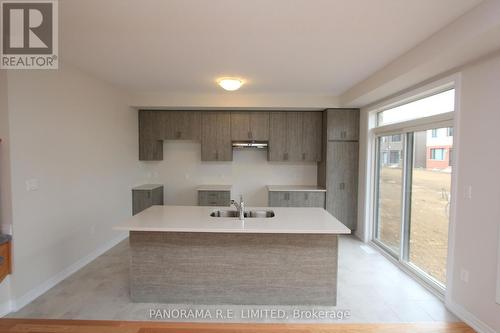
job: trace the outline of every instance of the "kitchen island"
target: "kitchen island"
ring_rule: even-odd
[[[134,302],[202,304],[281,305],[319,305],[336,306],[337,283],[338,235],[351,233],[349,229],[322,208],[247,208],[246,211],[273,211],[273,217],[249,217],[242,221],[237,217],[213,217],[214,212],[234,211],[227,207],[173,206],[152,206],[114,229],[129,231],[131,252],[130,265],[130,295]]]

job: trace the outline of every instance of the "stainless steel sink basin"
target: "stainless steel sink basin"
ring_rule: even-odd
[[[247,218],[271,218],[275,216],[275,215],[274,211],[270,210],[249,210],[251,211],[246,211],[244,217]]]
[[[245,211],[244,214],[244,218],[271,218],[275,216],[275,215],[274,211],[270,210],[251,210],[249,211]],[[239,212],[235,210],[218,210],[213,212],[209,215],[212,217],[225,218],[234,218],[239,217]]]
[[[218,210],[220,211],[215,211],[210,214],[211,217],[239,217],[239,212],[235,210],[222,210],[224,211]]]

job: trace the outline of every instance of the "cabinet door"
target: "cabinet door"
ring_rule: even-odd
[[[218,130],[217,121],[217,112],[202,112],[202,122],[201,145],[201,157],[202,161],[217,161],[218,154],[217,149],[217,128]]]
[[[269,112],[250,112],[250,136],[251,140],[260,141],[269,141]]]
[[[231,127],[231,118],[229,112],[204,112],[202,115],[202,130],[201,147],[202,161],[232,161]]]
[[[327,120],[328,140],[359,140],[359,110],[355,109],[349,109],[345,110],[327,110]]]
[[[164,205],[164,189],[163,187],[159,187],[153,190],[152,191],[152,205]]]
[[[308,197],[308,206],[311,207],[325,208],[325,201],[326,193],[324,192],[309,192]]]
[[[322,135],[322,112],[303,112],[303,135],[301,149],[302,147],[302,160],[310,162],[317,162],[321,161],[321,151],[322,145],[321,141]]]
[[[200,113],[195,111],[158,111],[164,113],[163,120],[163,133],[164,139],[171,140],[198,140],[200,137]]]
[[[244,141],[252,139],[250,127],[250,112],[231,112],[231,139],[234,141]]]
[[[291,199],[290,202],[290,206],[293,207],[308,207],[307,203],[308,199],[308,195],[307,192],[302,192],[294,191],[289,193]]]
[[[217,115],[217,152],[216,159],[219,161],[232,161],[233,157],[232,143],[231,138],[231,117],[229,112],[218,112]]]
[[[141,110],[139,113],[139,160],[144,161],[159,160],[163,159],[163,141],[161,130],[162,119],[161,118],[161,113],[154,111],[149,111]]]
[[[269,138],[268,157],[269,161],[288,161],[289,155],[287,149],[287,114],[284,112],[270,112],[270,127]]]
[[[287,112],[286,117],[287,121],[286,136],[286,150],[289,155],[287,160],[292,161],[303,161],[302,137],[303,138],[303,112]]]
[[[358,156],[358,143],[354,142],[329,142],[327,156],[327,190],[326,209],[341,222],[351,229],[355,229],[357,221],[357,210]]]
[[[132,192],[133,208],[133,216],[152,206],[153,203],[152,192],[148,190],[133,190]]]
[[[268,192],[269,198],[269,206],[272,207],[290,207],[291,205],[291,197],[289,192],[278,192],[272,191],[274,192]]]

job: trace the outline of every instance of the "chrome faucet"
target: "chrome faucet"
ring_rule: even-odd
[[[234,205],[238,211],[239,217],[239,219],[243,221],[244,219],[244,211],[245,207],[242,194],[241,196],[240,194],[240,201],[239,203],[234,200],[231,200],[231,205]]]

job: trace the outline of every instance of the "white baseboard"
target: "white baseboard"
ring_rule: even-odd
[[[119,243],[127,238],[129,234],[123,234],[108,242],[102,246],[55,275],[38,286],[34,288],[19,298],[11,301],[8,305],[9,311],[6,313],[2,312],[4,306],[0,304],[0,314],[2,317],[11,312],[19,310],[55,286],[59,283],[73,274]]]
[[[452,301],[447,300],[445,304],[449,311],[450,311],[454,314],[460,319],[470,326],[479,333],[496,333],[496,331],[460,305],[455,303]]]

